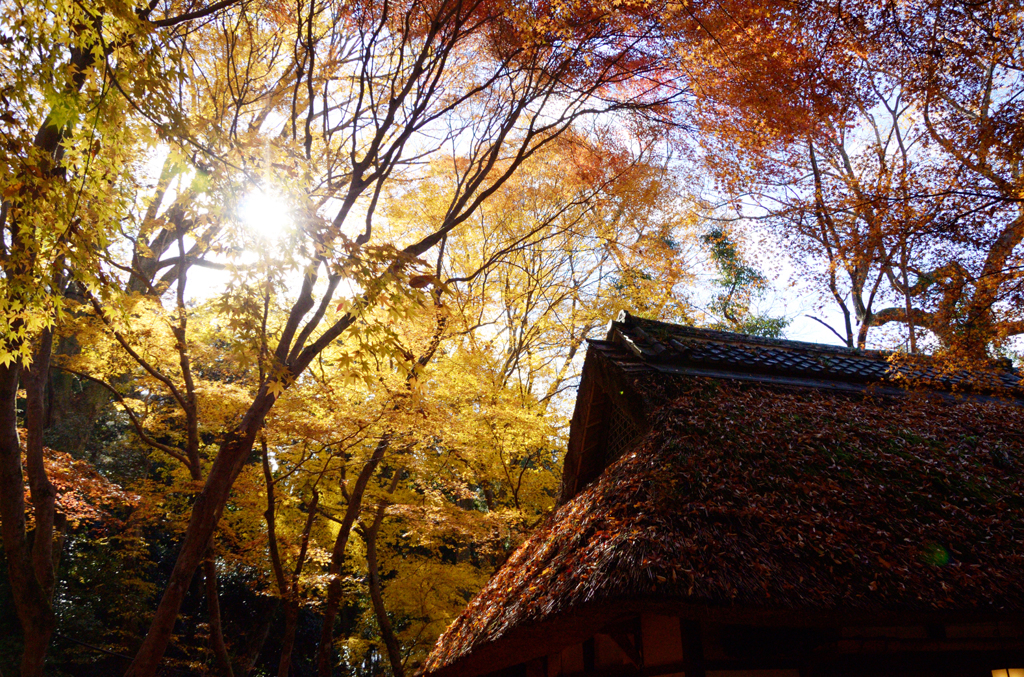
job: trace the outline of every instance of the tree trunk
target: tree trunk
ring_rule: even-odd
[[[387,650],[394,677],[404,677],[404,666],[399,645],[388,617],[382,594],[376,548],[376,543],[379,530],[382,523],[387,503],[382,499],[378,505],[373,522],[369,529],[363,529],[361,534],[365,542],[370,594],[379,629]],[[402,474],[396,468],[388,493],[393,493]]]
[[[256,620],[249,625],[251,632],[246,634],[245,650],[236,654],[235,672],[244,677],[252,672],[268,637],[280,601],[275,598],[270,600],[265,609],[256,612]]]
[[[233,677],[233,673],[229,655],[224,641],[219,601],[215,555],[210,551],[204,563],[205,589],[207,602],[210,639],[210,646],[215,658],[215,663],[220,674],[225,677]]]
[[[17,364],[0,366],[0,525],[14,604],[23,631],[24,645],[20,673],[24,677],[41,677],[46,651],[54,629],[55,620],[46,590],[36,576],[33,550],[30,546],[26,530],[24,484],[25,480],[22,467],[22,453],[17,427],[17,394],[21,369]],[[43,540],[42,532],[36,532],[36,540]]]
[[[329,572],[328,594],[320,640],[317,653],[317,673],[319,677],[330,677],[332,670],[332,655],[334,632],[334,626],[341,600],[342,589],[340,573],[344,560],[347,543],[353,525],[361,507],[362,498],[367,484],[389,445],[390,436],[386,433],[378,443],[371,457],[364,466],[351,493],[346,511],[333,549]]]
[[[23,380],[27,396],[25,420],[26,434],[26,465],[35,520],[35,528],[33,542],[33,565],[36,577],[48,598],[52,597],[55,581],[55,563],[59,553],[54,550],[54,528],[56,519],[56,490],[47,477],[44,460],[43,432],[46,420],[46,390],[52,341],[51,330],[43,330],[31,367],[23,372]]]
[[[204,558],[230,493],[231,487],[250,455],[257,433],[274,402],[274,397],[264,388],[256,397],[239,426],[223,440],[203,489],[196,500],[177,560],[146,637],[126,673],[126,677],[154,677],[172,635],[181,604],[196,570]]]
[[[50,373],[50,381],[48,387],[47,418],[46,422],[45,439],[48,447],[71,454],[74,458],[85,458],[95,427],[96,420],[110,400],[109,394],[102,386],[88,381],[82,382],[77,380],[75,376],[53,369]],[[89,458],[91,463],[95,463],[99,447],[94,447]],[[58,348],[58,354],[71,354],[66,349],[62,352]]]
[[[299,583],[308,550],[309,539],[316,517],[320,494],[316,488],[312,489],[313,496],[307,507],[307,517],[302,533],[300,551],[295,563],[291,583],[286,577],[277,541],[275,487],[269,462],[269,451],[265,434],[261,438],[262,456],[262,464],[267,496],[267,507],[264,513],[268,532],[268,546],[272,567],[278,586],[280,598],[283,602],[285,618],[285,633],[282,641],[281,654],[279,658],[278,677],[288,677],[297,629],[300,606],[300,592]]]
[[[55,571],[60,549],[54,547],[55,525],[63,531],[64,519],[56,514],[56,492],[45,471],[42,436],[46,413],[45,392],[52,337],[48,329],[42,333],[33,358],[33,369],[24,371],[14,365],[0,368],[0,510],[4,546],[16,609],[23,631],[23,650],[20,673],[25,677],[42,676],[45,656],[56,625],[51,603],[56,578]],[[27,398],[25,420],[27,430],[26,447],[26,465],[35,525],[30,544],[25,519],[24,477],[21,461],[22,452],[18,435],[16,406],[19,377],[23,377]]]
[[[269,452],[265,433],[261,437],[262,459],[262,467],[266,486],[267,506],[264,515],[267,524],[268,546],[272,568],[278,587],[280,598],[282,602],[285,620],[285,629],[279,658],[278,677],[288,677],[297,625],[298,609],[297,599],[286,577],[279,549],[276,530],[276,514],[275,485],[269,463]],[[295,581],[296,586],[299,578],[296,576]]]
[[[293,597],[284,602],[285,629],[278,669],[278,677],[288,677],[291,665],[292,656],[297,630],[299,611],[299,602],[297,598]]]
[[[281,657],[279,663],[279,677],[288,677],[297,630],[298,621],[300,610],[300,588],[299,583],[308,549],[310,535],[315,522],[320,494],[314,487],[313,497],[308,506],[307,518],[302,533],[300,551],[294,568],[292,581],[288,591],[288,598],[285,605],[285,615],[286,625]]]
[[[26,636],[23,666],[27,663],[38,667],[41,674],[44,659],[55,625],[52,609],[52,599],[56,578],[55,568],[61,550],[54,548],[55,525],[59,522],[63,528],[64,519],[58,520],[56,513],[56,489],[47,477],[44,460],[43,432],[46,420],[46,388],[52,344],[52,332],[46,328],[41,335],[31,368],[22,373],[27,397],[25,418],[26,436],[26,466],[35,521],[32,543],[32,563],[34,575],[44,595],[43,605],[38,611],[48,620],[36,629],[31,640]]]

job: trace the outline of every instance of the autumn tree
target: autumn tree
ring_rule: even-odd
[[[598,113],[626,112],[671,103],[677,92],[637,79],[659,66],[647,42],[615,40],[647,15],[626,11],[610,15],[579,14],[582,22],[562,24],[563,16],[531,17],[531,28],[523,29],[515,9],[474,3],[415,3],[396,16],[389,5],[338,10],[330,7],[301,8],[303,21],[295,24],[304,81],[290,88],[282,85],[279,109],[287,113],[284,140],[269,150],[288,164],[317,170],[304,204],[295,261],[305,279],[283,325],[272,329],[265,376],[240,422],[222,436],[203,490],[196,499],[177,565],[131,674],[151,674],[166,646],[184,591],[208,546],[232,486],[249,455],[256,436],[275,401],[326,348],[385,296],[400,307],[405,283],[416,259],[469,219],[479,206],[531,156],[580,118]],[[443,145],[432,139],[439,128],[465,149],[465,163],[456,169],[458,189],[436,229],[400,246],[372,244],[375,207],[389,180]],[[184,138],[208,151],[223,146],[243,124],[217,124],[199,129],[206,139]],[[353,279],[363,292],[337,309],[336,290],[344,278]],[[264,174],[273,170],[263,151],[254,158],[243,147],[234,157],[236,167],[254,161]],[[236,98],[231,118],[259,116],[263,109]],[[223,157],[212,180],[230,175]]]
[[[117,224],[131,198],[132,172],[139,127],[128,122],[127,102],[113,90],[125,87],[144,87],[157,107],[174,83],[173,73],[158,56],[161,46],[156,24],[169,26],[189,21],[189,14],[170,13],[155,23],[150,19],[154,9],[115,2],[55,7],[4,5],[3,94],[3,160],[0,164],[2,248],[3,345],[0,349],[0,484],[3,488],[0,504],[4,547],[14,600],[24,635],[22,675],[40,675],[54,623],[52,605],[57,557],[54,546],[67,522],[56,507],[54,485],[48,478],[43,456],[45,401],[54,326],[64,318],[68,291],[101,284],[102,253],[118,235]],[[25,458],[35,525],[31,534],[26,529],[22,461],[16,406],[19,384],[27,394]],[[111,64],[130,74],[122,82],[114,77]]]
[[[1017,80],[1008,74],[1019,59],[1018,25],[1004,6],[925,5],[876,11],[826,6],[818,8],[823,20],[832,19],[829,32],[807,36],[806,49],[829,58],[822,75],[799,85],[778,77],[767,78],[765,89],[776,95],[754,100],[742,83],[718,99],[721,117],[702,116],[708,161],[735,202],[748,223],[766,222],[801,254],[795,261],[842,314],[841,325],[831,329],[849,346],[865,346],[871,328],[900,324],[908,350],[917,352],[921,341],[977,362],[992,345],[1019,333],[1015,250],[1020,241],[1018,205],[1009,196],[1018,157],[1015,143]],[[781,109],[790,117],[788,125],[777,121]]]
[[[1021,210],[1021,172],[1024,149],[1021,142],[1021,82],[1017,76],[1024,62],[1020,16],[1014,6],[995,2],[981,7],[932,3],[897,14],[900,54],[908,60],[904,65],[885,61],[886,69],[904,76],[908,98],[915,106],[933,151],[944,153],[946,165],[942,178],[928,187],[940,200],[950,193],[956,206],[934,220],[939,235],[953,244],[952,250],[913,264],[914,279],[905,281],[904,293],[912,299],[905,311],[894,310],[883,320],[913,322],[917,313],[921,324],[937,335],[945,349],[968,358],[984,357],[987,345],[1023,333],[1020,281],[1020,245],[1024,236],[1024,214]]]

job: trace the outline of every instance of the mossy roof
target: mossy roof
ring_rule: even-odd
[[[839,614],[1013,614],[1024,610],[1024,433],[1019,402],[920,393],[849,392],[688,375],[645,377],[645,400],[663,404],[649,414],[649,431],[634,447],[560,508],[516,551],[439,640],[425,667],[427,673],[461,665],[469,655],[500,643],[519,630],[613,600],[671,601],[688,608]]]

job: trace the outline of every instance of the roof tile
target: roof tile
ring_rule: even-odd
[[[976,374],[948,373],[938,368],[925,357],[915,357],[913,362],[903,362],[900,354],[873,350],[863,350],[794,341],[769,339],[675,325],[623,314],[618,321],[612,323],[605,342],[591,342],[598,346],[610,343],[628,348],[634,361],[638,360],[650,370],[706,368],[771,376],[802,377],[860,384],[869,383],[907,384],[908,380],[916,380],[933,389],[968,389],[982,391],[1011,390],[1021,394],[1021,378],[1014,370],[1001,368]],[[606,350],[618,363],[626,363]]]

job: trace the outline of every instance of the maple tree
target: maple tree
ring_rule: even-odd
[[[676,93],[648,85],[646,91],[628,85],[641,73],[657,68],[638,42],[587,55],[587,61],[600,60],[596,79],[585,79],[576,69],[588,44],[609,46],[625,14],[590,17],[555,41],[535,27],[528,35],[516,34],[503,7],[458,3],[414,4],[393,17],[386,6],[360,12],[323,13],[302,22],[305,86],[292,88],[290,126],[294,152],[284,143],[285,157],[306,158],[324,173],[308,199],[332,207],[332,219],[305,218],[300,245],[304,283],[271,347],[260,357],[273,360],[239,424],[224,434],[204,487],[195,502],[178,561],[153,622],[130,674],[151,674],[162,655],[189,580],[207,548],[229,494],[268,412],[278,398],[332,342],[341,336],[385,294],[391,299],[391,310],[401,312],[404,283],[416,257],[428,251],[463,222],[528,158],[582,116],[670,104]],[[372,245],[374,209],[392,174],[404,171],[409,158],[424,157],[435,143],[409,151],[405,148],[429,140],[421,134],[439,124],[456,125],[446,138],[467,140],[466,160],[455,172],[456,190],[441,222],[421,238],[403,246]],[[341,90],[329,86],[342,56],[326,48],[354,29],[364,43],[353,47]],[[334,295],[343,278],[355,279],[363,294],[334,308]],[[364,225],[351,240],[343,228],[356,213]],[[226,137],[238,137],[243,105],[236,101],[235,120]],[[247,45],[229,44],[230,58],[242,58]],[[331,56],[321,60],[320,71],[313,68],[320,43]],[[325,292],[317,286],[321,267],[328,279]],[[338,112],[337,124],[327,125],[327,110]],[[461,79],[437,83],[450,72],[458,72]],[[243,112],[247,118],[265,113],[250,106]],[[323,134],[312,123],[320,116]],[[238,157],[240,165],[248,161],[244,151]],[[476,68],[464,70],[468,58]],[[184,274],[179,272],[179,297]],[[322,105],[315,98],[324,90]]]
[[[909,98],[918,108],[932,148],[947,155],[946,184],[928,188],[937,193],[944,188],[956,196],[956,208],[936,219],[940,234],[956,244],[956,254],[928,258],[926,265],[916,264],[917,281],[904,291],[923,307],[922,324],[938,335],[943,345],[970,358],[984,355],[985,345],[1024,332],[1021,314],[1019,246],[1024,238],[1024,214],[1020,205],[1022,149],[1020,134],[1020,83],[1016,75],[1022,65],[1021,22],[1012,7],[996,4],[980,12],[971,7],[934,5],[924,10],[937,22],[931,30],[923,26],[921,9],[900,18],[909,31],[902,43],[901,52],[911,59],[907,87]],[[898,314],[890,319],[905,321],[917,308],[909,308],[902,318]]]
[[[101,633],[107,651],[137,654],[128,674],[153,675],[161,662],[232,675],[252,671],[267,641],[280,650],[269,669],[282,676],[314,660],[324,676],[342,659],[356,671],[407,673],[422,659],[434,635],[552,503],[565,421],[583,342],[625,306],[641,315],[778,336],[783,322],[751,310],[767,279],[742,257],[740,229],[706,228],[707,197],[687,194],[682,162],[712,164],[723,191],[750,201],[752,186],[767,219],[810,254],[806,270],[845,311],[844,342],[863,345],[872,327],[906,324],[911,350],[927,329],[944,348],[976,357],[1018,330],[1019,154],[1016,93],[1020,27],[1003,7],[989,14],[936,4],[853,16],[824,3],[805,13],[736,1],[716,7],[654,2],[516,4],[475,0],[415,0],[409,3],[229,2],[59,4],[36,11],[4,6],[3,115],[0,452],[5,566],[23,634],[22,675],[40,675],[52,632],[61,551],[74,571],[138,590],[134,606],[119,609],[79,584],[65,583],[82,629],[116,617],[132,630]],[[84,458],[132,495],[132,508],[75,519],[63,473]],[[288,206],[266,233],[247,228],[238,211],[255,194]],[[717,272],[710,306],[701,309],[697,270],[706,257]],[[699,153],[681,123],[703,130]],[[201,630],[173,637],[180,617]],[[95,540],[81,530],[97,522],[108,531]],[[129,561],[144,573],[119,577]],[[81,432],[102,423],[102,440]],[[319,638],[303,624],[318,617]]]
[[[824,77],[835,76],[822,87],[833,94],[826,102],[815,96],[787,96],[781,108],[798,110],[786,125],[774,123],[780,104],[774,99],[752,100],[729,92],[699,118],[710,133],[704,142],[723,186],[741,208],[732,217],[769,223],[806,257],[796,262],[843,315],[839,326],[831,328],[848,346],[865,346],[870,329],[899,324],[910,353],[930,345],[975,365],[1009,337],[1021,333],[1017,248],[1022,238],[1016,175],[1020,160],[1017,130],[1019,81],[1009,74],[1019,68],[1019,25],[1010,9],[997,3],[980,8],[924,2],[875,14],[867,8],[850,11],[835,8],[833,29],[817,38],[807,33],[807,49],[830,50]],[[791,82],[767,80],[780,97]],[[764,113],[770,124],[752,122]]]
[[[3,229],[2,266],[3,345],[0,349],[0,409],[0,474],[3,541],[14,602],[25,636],[21,673],[27,676],[42,674],[44,656],[54,627],[53,598],[59,550],[67,520],[56,504],[56,490],[47,473],[44,458],[45,393],[55,324],[65,317],[67,291],[97,284],[101,255],[116,236],[118,217],[130,199],[132,154],[137,127],[127,123],[124,100],[110,92],[120,86],[110,64],[133,74],[132,83],[145,83],[153,102],[159,102],[173,82],[155,56],[159,51],[159,37],[152,34],[151,9],[140,8],[113,1],[102,5],[63,4],[54,8],[4,5],[3,96],[4,141],[0,225]],[[35,524],[31,536],[26,528],[21,448],[16,411],[19,382],[26,388],[26,467]],[[171,14],[165,21],[169,26],[189,19]],[[37,50],[39,44],[54,45],[54,49]]]

